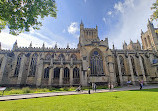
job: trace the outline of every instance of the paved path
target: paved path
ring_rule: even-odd
[[[23,99],[37,98],[46,97],[58,96],[65,95],[71,95],[84,94],[88,94],[88,91],[85,90],[81,92],[70,91],[64,92],[56,92],[42,93],[30,94],[16,95],[0,96],[0,101],[16,100]],[[110,89],[112,90],[106,89],[98,89],[97,92],[95,92],[91,90],[91,93],[95,93],[108,92],[122,91],[133,90],[139,90],[139,86],[125,86],[127,87],[118,88]],[[153,86],[147,85],[149,86],[144,86],[143,89],[147,89],[158,88],[158,85],[151,85]]]

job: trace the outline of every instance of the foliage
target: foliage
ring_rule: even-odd
[[[14,110],[19,111],[24,110],[22,111],[27,111],[31,110],[36,111],[42,110],[43,111],[157,111],[158,107],[158,89],[149,89],[147,90],[125,91],[117,92],[113,92],[99,93],[78,95],[62,96],[51,97],[43,98],[38,98],[21,100],[11,101],[1,101],[0,104],[0,110],[5,111],[12,111]]]
[[[26,88],[22,88],[23,93],[30,93],[31,91],[32,90],[28,87],[24,87]]]
[[[43,25],[39,19],[40,16],[43,20],[43,18],[50,15],[52,17],[56,17],[56,7],[55,0],[0,0],[0,30],[4,29],[7,25],[10,30],[10,33],[16,35],[24,31],[30,31],[30,27],[32,27],[34,29],[39,29],[39,26]]]
[[[153,10],[154,10],[153,14],[151,15],[151,19],[154,20],[158,21],[156,20],[158,20],[158,0],[156,0],[155,4],[154,2],[151,8]]]

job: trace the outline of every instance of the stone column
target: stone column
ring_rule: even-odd
[[[23,69],[25,69],[25,65],[26,59],[27,59],[25,55],[23,55],[21,61],[19,72],[18,76],[17,85],[19,85],[25,83],[23,80],[23,76],[25,75],[23,75],[25,70]]]
[[[53,82],[54,69],[55,68],[51,67],[49,73],[49,80],[48,85],[51,86]]]
[[[79,72],[80,80],[80,84],[83,85],[84,79],[83,80],[83,75],[82,70],[80,65],[80,69],[79,67],[80,71]]]
[[[62,86],[63,84],[63,67],[60,68],[60,72],[59,85]]]
[[[1,66],[0,75],[0,84],[3,84],[2,80],[3,82],[3,76],[7,62],[7,54],[5,54],[5,56],[3,58]]]
[[[54,69],[54,64],[53,66],[54,58],[51,58],[50,66],[49,77],[48,85],[51,86],[53,82]]]
[[[74,85],[73,84],[73,68],[74,67],[70,66],[70,86]]]
[[[40,56],[38,56],[37,64],[36,68],[37,66],[36,70],[37,68],[36,72],[38,73],[36,73],[37,77],[36,82],[36,86],[41,86],[42,76],[44,67],[43,66],[43,59],[40,59]]]
[[[135,85],[135,81],[134,76],[133,69],[131,61],[131,57],[129,56],[128,55],[129,64],[131,76],[133,85]]]
[[[111,85],[112,83],[114,87],[115,85],[116,87],[116,77],[114,73],[114,63],[112,62],[107,63],[109,64],[109,68],[108,66],[109,70],[109,73]]]
[[[121,69],[119,56],[117,54],[117,60],[119,73],[120,83],[122,87],[123,84],[123,79]]]
[[[142,61],[142,59],[140,55],[139,57],[139,63],[140,61],[141,70],[143,77],[144,84],[146,84],[146,78],[144,68]]]

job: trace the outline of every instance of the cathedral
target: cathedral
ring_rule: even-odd
[[[108,44],[108,38],[105,38],[105,40],[100,40],[98,36],[98,28],[85,28],[83,23],[81,21],[80,28],[80,33],[79,42],[76,49],[69,48],[69,44],[66,48],[58,48],[56,44],[54,48],[47,48],[43,43],[43,47],[32,47],[32,42],[29,47],[18,47],[17,40],[14,44],[12,50],[4,50],[0,48],[0,86],[27,86],[44,87],[51,86],[55,87],[76,86],[80,85],[87,86],[92,83],[96,83],[98,85],[108,85],[109,83],[115,86],[122,86],[127,84],[127,81],[131,81],[131,84],[137,85],[139,80],[144,81],[144,84],[158,83],[158,32],[156,27],[155,29],[153,25],[148,19],[147,29],[149,29],[145,32],[141,31],[142,47],[139,41],[135,43],[131,41],[128,45],[125,41],[123,44],[123,49],[115,49],[114,46],[111,50]]]

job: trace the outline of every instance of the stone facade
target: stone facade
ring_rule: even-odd
[[[11,86],[38,86],[36,87],[45,86],[75,86],[79,85],[86,86],[90,83],[96,82],[98,85],[102,85],[113,84],[114,86],[121,85],[126,85],[129,80],[133,85],[137,85],[139,80],[143,80],[145,84],[156,82],[158,81],[158,64],[157,60],[158,56],[157,52],[158,48],[158,37],[154,27],[150,21],[148,23],[148,31],[144,33],[142,30],[141,37],[143,45],[143,50],[138,40],[135,44],[131,41],[129,45],[124,41],[123,48],[119,50],[114,48],[110,50],[108,43],[108,39],[100,40],[98,36],[98,28],[84,28],[84,25],[81,21],[80,28],[80,35],[79,40],[78,47],[74,49],[70,49],[68,45],[67,48],[58,48],[56,44],[54,48],[46,48],[44,44],[41,48],[32,47],[32,42],[29,47],[18,47],[17,40],[15,43],[12,50],[2,50],[0,45],[0,85]]]

